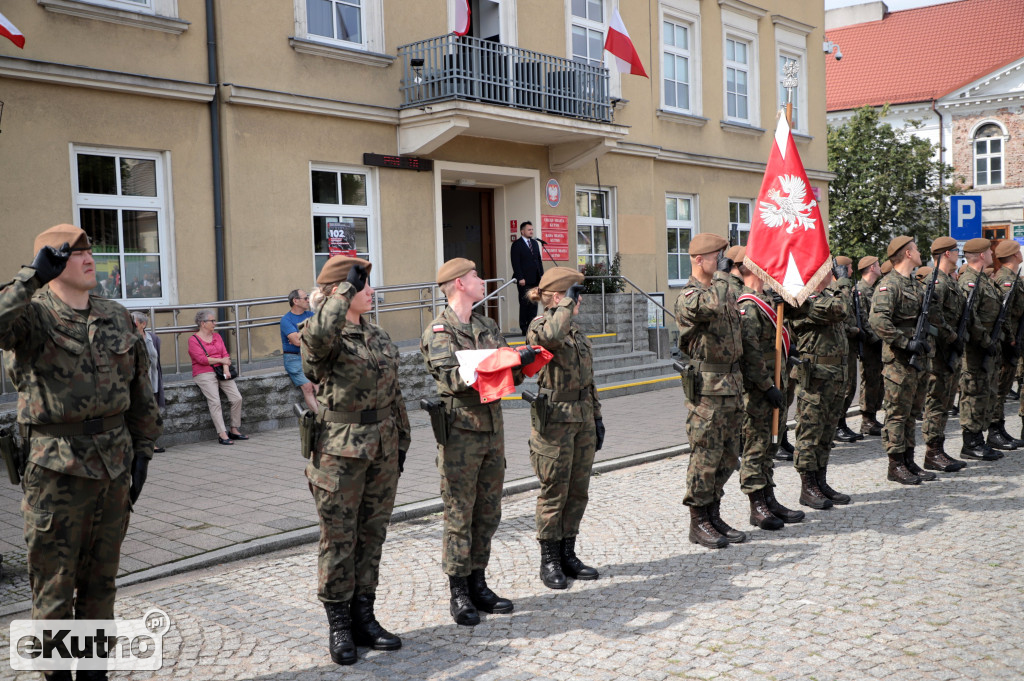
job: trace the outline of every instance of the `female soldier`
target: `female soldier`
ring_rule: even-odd
[[[399,352],[385,331],[360,316],[371,310],[373,290],[366,281],[372,264],[358,258],[335,256],[326,262],[310,300],[316,310],[301,332],[303,372],[321,387],[318,392],[317,438],[306,473],[319,515],[321,531],[318,567],[318,598],[324,603],[329,623],[329,648],[332,659],[339,664],[352,664],[357,660],[356,644],[379,650],[398,650],[402,640],[381,627],[373,612],[382,549],[395,498],[399,478],[410,442],[410,426],[398,380]]]
[[[543,303],[544,313],[532,320],[527,333],[527,344],[543,346],[553,354],[553,358],[538,374],[539,394],[547,399],[547,406],[534,405],[530,445],[532,466],[541,484],[536,511],[537,536],[541,547],[540,578],[549,589],[567,588],[566,576],[587,580],[598,579],[598,570],[585,565],[575,554],[575,541],[588,499],[588,490],[595,453],[603,443],[604,429],[593,376],[593,359],[590,341],[572,319],[578,312],[584,276],[571,268],[555,267],[545,272],[538,286],[528,292],[529,299]]]

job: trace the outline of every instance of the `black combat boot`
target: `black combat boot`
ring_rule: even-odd
[[[745,541],[747,537],[745,533],[735,529],[730,526],[721,518],[720,511],[720,500],[713,503],[709,508],[709,518],[715,529],[731,543],[741,543]]]
[[[332,660],[338,665],[351,665],[357,661],[357,651],[352,637],[350,604],[346,603],[324,603],[329,625],[329,649]]]
[[[960,470],[966,466],[965,462],[955,460],[949,457],[944,451],[944,441],[940,439],[927,444],[924,468],[926,469],[947,472],[955,472]]]
[[[833,502],[825,496],[823,492],[819,489],[817,482],[817,476],[815,471],[800,471],[801,485],[801,493],[799,499],[800,504],[819,510],[832,508]]]
[[[908,470],[905,464],[903,451],[897,452],[888,452],[888,470],[887,479],[905,485],[917,485],[921,483],[921,478],[915,475]]]
[[[937,477],[934,473],[924,470],[915,463],[914,458],[914,447],[908,447],[904,453],[904,463],[907,469],[910,473],[919,477],[923,481],[934,481]]]
[[[77,681],[108,681],[108,670],[79,670],[76,675]],[[66,678],[70,680],[70,675]]]
[[[815,472],[818,489],[830,500],[835,504],[845,505],[851,503],[851,497],[830,487],[827,481],[827,465]]]
[[[467,580],[468,590],[473,605],[479,610],[491,614],[507,614],[513,612],[514,606],[512,602],[495,594],[487,585],[483,568],[472,571]]]
[[[375,650],[387,651],[398,650],[402,645],[401,639],[383,628],[376,619],[374,611],[375,594],[357,594],[354,598],[351,605],[352,625],[352,636],[354,643],[358,646],[370,647]]]
[[[994,426],[997,426],[1001,435],[1006,439],[1011,442],[1016,449],[1024,446],[1024,440],[1020,440],[1012,437],[1007,431],[1005,427],[1005,420],[1001,420]]]
[[[65,670],[58,671],[42,672],[44,681],[72,681],[72,676],[71,671]]]
[[[595,568],[585,565],[577,556],[575,552],[575,547],[576,537],[566,537],[561,540],[561,566],[564,574],[570,577],[582,580],[591,580],[598,579],[599,573]]]
[[[792,461],[794,457],[795,448],[793,444],[788,441],[788,430],[782,433],[782,437],[779,446],[778,451],[775,458],[779,460],[788,461]]]
[[[450,612],[455,622],[460,625],[474,626],[480,623],[479,614],[470,597],[466,577],[449,575],[450,595]]]
[[[768,507],[764,491],[765,490],[761,489],[748,494],[750,506],[750,522],[752,526],[760,527],[762,529],[772,531],[780,529],[785,525],[782,519],[774,515]]]
[[[767,505],[772,514],[781,519],[785,523],[791,523],[803,521],[805,515],[804,511],[792,510],[782,505],[776,498],[774,494],[774,487],[770,485],[763,489]]]
[[[863,435],[880,436],[881,434],[882,426],[873,415],[862,415],[861,434]]]
[[[689,533],[689,542],[713,549],[720,549],[728,546],[728,539],[716,530],[710,520],[708,507],[701,507],[689,506],[691,519]]]
[[[988,433],[987,444],[990,448],[1011,451],[1016,449],[1011,438],[1003,435],[999,428],[997,423],[994,423],[989,426]]]
[[[849,443],[857,441],[863,438],[863,435],[855,433],[847,426],[845,418],[839,420],[835,435],[835,439],[841,442]]]
[[[560,548],[561,540],[539,540],[541,552],[540,577],[545,586],[551,589],[565,589],[568,585],[565,575],[562,571],[561,564]]]
[[[985,442],[981,433],[963,429],[962,433],[963,443],[960,455],[960,459],[986,460],[991,461],[1000,458],[994,451],[985,446]]]

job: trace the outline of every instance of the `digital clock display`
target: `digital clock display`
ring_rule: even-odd
[[[418,171],[432,171],[432,160],[418,157],[400,156],[385,155],[369,153],[364,153],[363,158],[363,165],[389,168],[415,170]]]

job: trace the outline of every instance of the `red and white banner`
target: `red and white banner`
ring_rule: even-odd
[[[454,33],[459,36],[464,36],[469,32],[471,24],[470,19],[471,13],[469,0],[456,0],[455,9]]]
[[[743,294],[737,298],[737,303],[747,300],[754,302],[766,317],[772,322],[773,326],[777,329],[778,325],[778,317],[776,311],[759,297],[753,294]],[[782,332],[783,351],[788,357],[790,350],[790,337],[788,329],[783,325]]]
[[[832,265],[825,227],[785,116],[781,115],[779,120],[768,164],[751,223],[744,264],[791,305],[800,306],[829,273]]]
[[[616,8],[611,19],[605,44],[604,49],[616,57],[617,68],[620,73],[626,73],[648,77],[633,43],[625,27],[618,10]]]
[[[23,49],[25,42],[25,36],[0,12],[0,35],[9,39],[18,47]]]

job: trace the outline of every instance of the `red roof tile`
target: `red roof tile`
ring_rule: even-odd
[[[963,0],[956,2],[888,13],[882,20],[832,29],[825,36],[840,46],[844,58],[838,62],[829,55],[826,61],[827,111],[838,111],[860,107],[926,101],[937,99],[1001,67],[1024,57],[1024,0]]]

